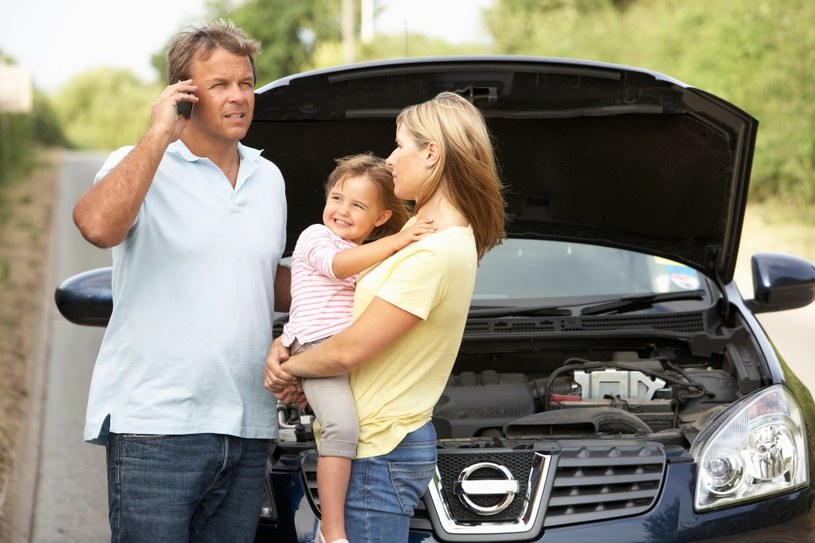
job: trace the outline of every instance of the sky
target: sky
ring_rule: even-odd
[[[205,14],[205,0],[0,0],[0,51],[30,72],[36,87],[49,93],[57,90],[75,76],[89,69],[99,67],[128,68],[145,81],[157,80],[157,75],[150,62],[152,55],[161,50],[175,33],[188,24],[202,21]],[[382,8],[374,23],[375,32],[389,33],[416,32],[457,42],[477,41],[472,38],[484,32],[479,10],[492,4],[493,0],[376,0]]]

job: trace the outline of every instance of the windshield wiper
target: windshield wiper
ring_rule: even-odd
[[[649,307],[653,305],[661,302],[683,300],[704,300],[705,290],[694,290],[690,291],[659,293],[651,293],[638,295],[624,296],[617,299],[585,307],[580,312],[581,315],[595,315],[612,312],[621,313]]]
[[[498,307],[479,309],[470,309],[468,313],[468,318],[490,318],[532,316],[571,316],[573,311],[555,306],[511,306],[509,307]]]

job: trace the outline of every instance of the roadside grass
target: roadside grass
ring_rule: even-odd
[[[30,399],[35,391],[28,390],[29,362],[37,340],[38,323],[45,308],[41,307],[47,280],[52,214],[56,199],[61,150],[47,150],[42,151],[36,165],[25,178],[0,185],[0,293],[0,496],[4,495],[4,489],[13,466],[13,456],[18,435],[24,416],[26,401]]]
[[[811,261],[815,261],[815,206],[802,208],[794,208],[790,206],[771,202],[748,205],[742,239],[742,244],[748,248],[758,248],[764,251],[777,252],[788,252]]]
[[[751,298],[752,286],[750,259],[753,254],[763,252],[792,254],[815,264],[815,209],[803,208],[796,208],[774,202],[750,203],[746,211],[739,250],[735,279],[743,295]]]

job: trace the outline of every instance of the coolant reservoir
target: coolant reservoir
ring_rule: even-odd
[[[593,399],[601,399],[606,397],[630,399],[652,400],[656,391],[664,387],[666,382],[660,378],[652,377],[638,371],[624,371],[613,369],[606,369],[587,373],[579,370],[574,372],[574,380],[582,389],[581,395],[584,400]]]

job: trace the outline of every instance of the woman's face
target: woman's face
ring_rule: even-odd
[[[396,147],[386,160],[386,164],[392,170],[394,185],[394,191],[397,197],[404,200],[415,200],[419,193],[422,186],[429,176],[430,170],[426,165],[427,157],[425,151],[418,148],[413,140],[409,135],[405,127],[403,123],[397,128],[396,139]]]

